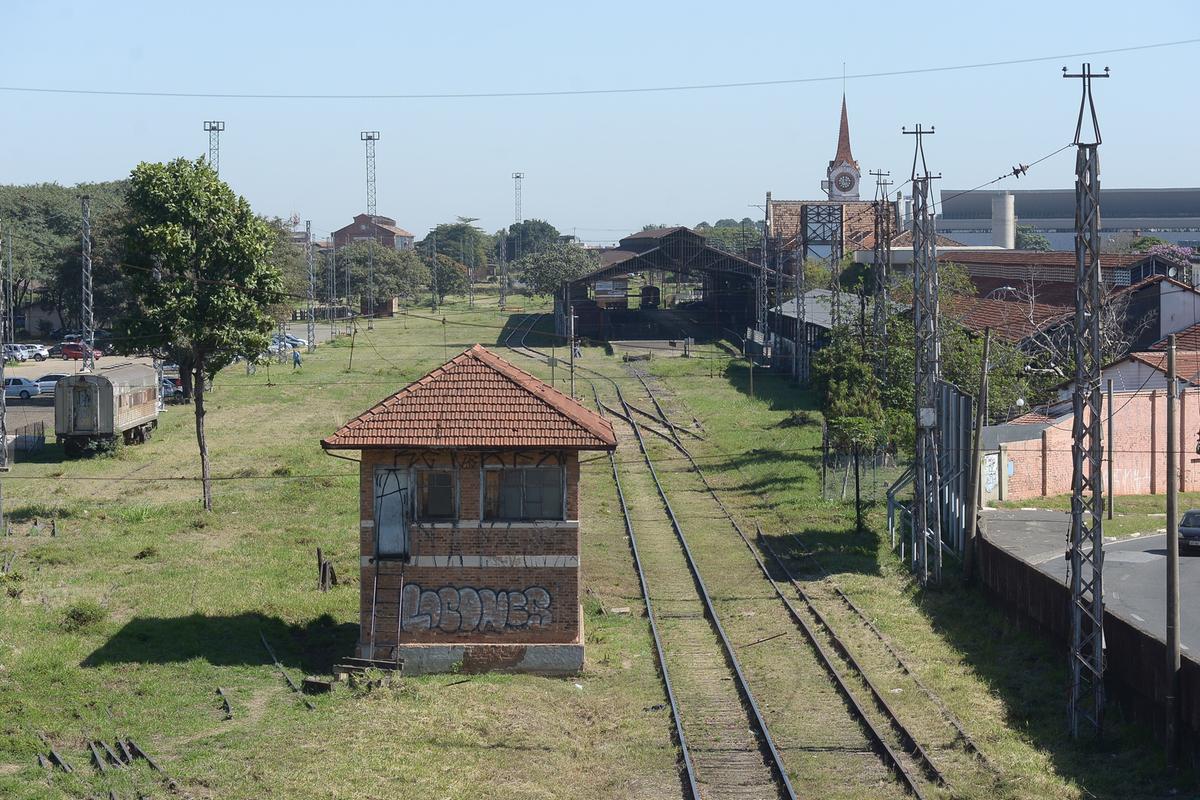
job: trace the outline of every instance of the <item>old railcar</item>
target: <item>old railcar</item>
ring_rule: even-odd
[[[156,370],[146,365],[126,364],[102,369],[92,373],[82,373],[61,378],[55,386],[55,434],[68,456],[77,456],[92,447],[114,443],[119,435],[128,444],[144,442],[157,425],[158,411],[157,407],[158,381]]]

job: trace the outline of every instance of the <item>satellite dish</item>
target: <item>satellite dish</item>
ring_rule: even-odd
[[[1175,278],[1177,275],[1177,267],[1169,267],[1167,275],[1171,278]]]

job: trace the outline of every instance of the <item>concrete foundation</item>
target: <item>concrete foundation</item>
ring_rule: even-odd
[[[401,645],[398,649],[402,675],[413,675],[450,672],[477,673],[493,671],[516,672],[546,675],[573,675],[582,671],[584,662],[584,647],[582,643],[567,644],[464,644],[460,645],[418,644]]]

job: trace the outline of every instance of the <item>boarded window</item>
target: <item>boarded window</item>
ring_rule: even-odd
[[[555,520],[563,518],[563,499],[562,468],[558,466],[486,469],[484,473],[485,479],[484,518],[492,520],[529,520],[538,519]]]
[[[410,504],[407,469],[381,467],[376,469],[374,477],[374,525],[376,537],[376,557],[380,559],[407,559],[409,555],[409,543],[408,528]]]
[[[417,480],[417,519],[452,519],[456,517],[455,474],[452,470],[435,470],[421,469],[416,472]]]

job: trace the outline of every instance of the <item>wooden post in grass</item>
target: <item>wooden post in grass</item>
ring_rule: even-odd
[[[971,450],[971,460],[968,474],[966,527],[963,558],[963,580],[965,585],[969,585],[973,579],[974,554],[976,542],[979,508],[982,431],[984,427],[988,404],[988,364],[990,349],[990,328],[985,328],[980,378],[980,387],[977,402],[976,417]]]
[[[1164,695],[1166,759],[1169,767],[1177,767],[1178,743],[1178,710],[1179,674],[1181,665],[1180,646],[1179,540],[1177,510],[1178,476],[1178,444],[1175,401],[1178,388],[1176,373],[1176,336],[1172,334],[1168,337],[1167,361],[1166,475],[1167,479],[1166,504],[1166,548],[1167,552],[1166,607],[1167,681]]]

